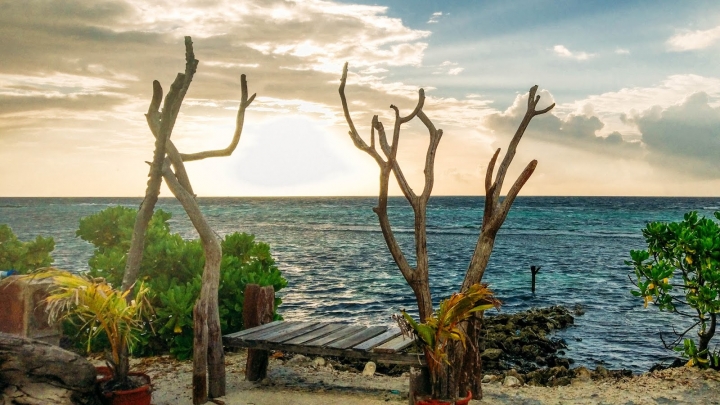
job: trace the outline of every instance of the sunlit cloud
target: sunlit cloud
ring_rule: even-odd
[[[625,48],[616,48],[615,53],[619,55],[628,55],[631,53],[630,50],[629,50]]]
[[[444,61],[438,67],[432,74],[438,75],[445,74],[449,75],[454,76],[459,74],[465,70],[463,67],[458,67],[458,62]]]
[[[434,12],[431,16],[429,20],[426,22],[429,24],[433,24],[438,23],[443,14],[442,12]]]
[[[567,48],[563,45],[555,45],[553,48],[554,53],[559,56],[563,57],[577,60],[581,61],[588,60],[595,55],[584,52],[572,52]]]
[[[720,79],[688,74],[683,75],[671,75],[655,86],[626,88],[611,92],[591,96],[556,106],[555,113],[561,116],[572,114],[582,114],[585,109],[591,108],[596,115],[601,118],[606,125],[600,133],[604,135],[616,131],[621,132],[626,135],[639,135],[637,128],[630,126],[620,118],[625,114],[632,114],[657,106],[665,108],[676,104],[692,94],[702,91],[707,93],[711,100],[720,98]]]
[[[705,30],[683,31],[676,34],[666,41],[669,51],[679,52],[703,49],[711,46],[720,40],[720,26]]]

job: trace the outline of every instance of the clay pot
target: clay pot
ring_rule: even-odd
[[[151,383],[150,377],[144,373],[134,372],[127,373],[130,376],[141,377],[146,383],[140,387],[130,390],[102,391],[100,387],[102,383],[106,382],[112,379],[112,371],[107,367],[96,367],[98,374],[97,385],[99,394],[104,404],[109,405],[150,405],[152,396]]]

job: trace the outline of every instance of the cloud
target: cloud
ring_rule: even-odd
[[[672,166],[678,171],[689,171],[697,175],[716,179],[720,178],[720,160],[717,155],[720,150],[720,107],[710,107],[708,94],[700,92],[690,96],[679,104],[665,108],[656,106],[626,118],[628,122],[637,126],[642,135],[642,140],[651,154],[651,162],[659,166]]]
[[[622,48],[617,48],[615,51],[616,54],[621,55],[628,55],[631,53],[628,49]]]
[[[705,30],[698,30],[692,31],[686,30],[678,33],[669,38],[666,43],[670,51],[679,52],[703,49],[711,46],[720,40],[720,26]]]
[[[434,12],[431,16],[429,20],[426,22],[429,24],[438,23],[443,14],[442,12]]]
[[[106,163],[123,173],[147,172],[144,163],[152,154],[152,138],[144,118],[151,97],[153,80],[158,78],[166,94],[174,77],[184,66],[183,35],[192,35],[196,57],[201,61],[173,132],[173,139],[183,152],[226,146],[233,129],[240,94],[239,75],[246,72],[250,91],[258,96],[246,115],[246,126],[297,113],[328,126],[343,122],[337,90],[343,63],[350,62],[348,91],[359,119],[371,116],[367,109],[396,103],[403,107],[416,101],[418,85],[384,77],[395,66],[421,67],[430,31],[411,28],[387,14],[387,7],[358,5],[320,0],[288,1],[281,0],[213,1],[181,0],[69,0],[65,1],[3,2],[0,25],[6,38],[0,70],[0,149],[19,154],[34,153],[39,158],[0,161],[0,172],[19,172],[26,176],[11,189],[0,181],[4,194],[44,195],[49,186],[30,162],[38,159],[73,168],[65,171],[68,179],[74,169],[80,179],[93,172],[97,179],[86,184],[109,184],[100,170],[88,170],[65,160],[95,162],[95,150],[118,152],[103,155]],[[143,189],[143,174],[117,185],[118,193],[139,195]],[[44,148],[16,149],[28,142]]]
[[[554,110],[555,114],[563,117],[569,114],[582,114],[585,108],[591,107],[595,113],[602,121],[606,125],[600,133],[604,135],[614,132],[621,132],[626,136],[631,135],[639,139],[641,135],[636,126],[620,119],[624,115],[632,115],[656,106],[667,108],[697,92],[704,91],[712,98],[720,97],[720,79],[690,74],[672,75],[653,86],[624,88],[617,91],[608,92],[557,105]]]
[[[570,114],[562,119],[551,112],[534,118],[525,135],[537,139],[585,150],[616,155],[620,154],[627,155],[639,150],[639,144],[634,142],[626,142],[620,133],[614,132],[606,136],[600,136],[599,131],[603,129],[605,125],[597,116],[593,115],[592,109],[588,108],[582,114]],[[527,105],[528,93],[517,96],[514,102],[506,111],[488,115],[484,121],[484,125],[499,136],[503,141],[509,139],[514,134],[526,111]],[[553,96],[544,89],[537,93],[542,97],[538,107],[540,109],[555,102]]]
[[[562,45],[555,45],[553,48],[554,53],[559,56],[563,57],[577,60],[582,61],[587,60],[595,55],[584,52],[571,52],[569,49]]]
[[[464,71],[465,69],[461,67],[458,67],[458,63],[449,61],[443,61],[433,73],[435,75],[440,75],[445,74],[453,76],[457,75]]]

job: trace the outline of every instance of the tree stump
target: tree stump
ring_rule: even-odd
[[[244,295],[243,316],[244,328],[247,329],[259,326],[271,322],[273,318],[275,296],[273,287],[269,286],[261,287],[256,284],[247,284]],[[267,375],[267,370],[269,359],[269,352],[265,350],[248,349],[245,376],[247,381],[258,381],[264,379]]]
[[[409,376],[409,394],[408,401],[409,405],[415,405],[415,399],[430,395],[432,390],[431,386],[429,370],[425,367],[416,368],[411,366]]]
[[[94,390],[97,373],[94,366],[83,357],[41,341],[0,333],[0,403],[13,404],[54,404],[67,405],[74,404],[91,405],[100,404]]]

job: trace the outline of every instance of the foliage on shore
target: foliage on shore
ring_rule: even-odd
[[[53,261],[51,253],[54,249],[54,242],[53,238],[44,238],[38,235],[35,240],[26,242],[20,241],[9,226],[5,224],[0,224],[0,271],[14,270],[19,274],[25,274],[38,268],[50,266]]]
[[[192,356],[193,335],[192,309],[199,295],[204,261],[202,246],[200,240],[184,240],[178,233],[171,233],[169,223],[172,214],[158,209],[152,217],[146,234],[145,249],[139,277],[149,289],[149,298],[156,312],[155,327],[156,334],[151,333],[149,324],[135,348],[135,355],[147,355],[168,351],[181,360]],[[233,233],[225,237],[221,242],[223,253],[219,294],[220,321],[223,335],[243,329],[242,316],[245,287],[249,282],[272,287],[278,291],[287,285],[270,253],[270,245],[255,241],[253,234]],[[103,278],[116,287],[121,284],[137,210],[117,205],[82,219],[76,235],[95,246],[95,251],[89,262],[90,276]],[[276,297],[275,308],[282,302]],[[275,319],[281,319],[276,312]]]
[[[694,323],[688,328],[676,333],[678,337],[670,343],[663,341],[666,347],[675,349],[689,359],[687,364],[720,369],[720,349],[712,350],[710,343],[716,332],[717,317],[720,312],[720,224],[708,218],[699,217],[696,211],[685,213],[683,221],[677,222],[653,222],[648,224],[642,232],[648,246],[648,250],[632,250],[630,254],[632,260],[625,262],[633,267],[635,273],[637,290],[632,290],[632,294],[643,299],[646,308],[651,301],[661,311],[672,312],[689,319]],[[686,336],[697,327],[697,341]],[[720,219],[720,212],[715,212],[715,217]]]

